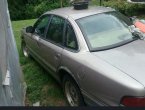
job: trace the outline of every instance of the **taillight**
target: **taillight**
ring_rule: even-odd
[[[122,105],[130,107],[145,107],[145,97],[124,97],[121,102]]]

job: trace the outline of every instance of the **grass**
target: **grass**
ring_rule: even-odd
[[[34,104],[32,103],[40,102],[40,105],[43,106],[66,106],[67,104],[63,94],[62,89],[58,83],[49,75],[49,73],[44,70],[37,62],[32,59],[25,58],[22,53],[21,51],[21,47],[20,30],[24,27],[31,25],[37,20],[33,19],[32,20],[14,21],[12,23],[14,34],[18,50],[20,58],[20,62],[24,76],[24,78],[27,84],[27,88],[26,101],[25,101],[27,106],[31,106]]]

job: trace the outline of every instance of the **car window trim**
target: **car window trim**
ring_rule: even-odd
[[[51,17],[48,25],[45,31],[47,31],[45,33],[45,37],[41,38],[42,39],[57,46],[63,48],[64,48],[64,31],[65,33],[64,29],[66,20],[67,19],[58,15],[51,14],[47,14],[47,15],[51,15]],[[55,16],[57,16],[63,19],[64,19],[63,33],[63,39],[62,37],[63,41],[62,44],[58,43],[55,42],[49,39],[46,39],[46,35],[50,26],[50,24],[52,20],[52,18]]]
[[[52,14],[46,14],[49,16],[50,15],[50,19],[48,24],[45,30],[44,39],[46,39],[46,35],[48,30],[53,17],[53,15]]]
[[[71,23],[66,19],[65,25],[64,36],[64,46],[66,50],[77,53],[79,51],[79,47],[77,38],[76,37],[76,33]],[[75,40],[77,44],[77,49],[73,49],[66,46],[66,34],[67,28],[67,24],[70,24],[73,29],[73,30],[75,34]]]

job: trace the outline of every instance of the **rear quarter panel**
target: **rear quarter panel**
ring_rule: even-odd
[[[78,84],[84,96],[88,97],[89,98],[100,105],[104,105],[119,106],[120,104],[121,99],[125,96],[145,96],[145,93],[144,86],[129,76],[117,69],[116,68],[97,57],[92,55],[90,52],[86,52],[72,53],[66,50],[64,50],[62,58],[63,58],[62,63],[63,66],[68,68],[71,72],[72,75]]]

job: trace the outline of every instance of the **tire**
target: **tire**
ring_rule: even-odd
[[[78,86],[74,80],[68,75],[65,75],[63,79],[63,90],[66,98],[70,106],[85,106],[85,105],[82,95]]]
[[[30,58],[30,54],[25,42],[23,41],[22,40],[21,47],[23,55],[27,58]]]

